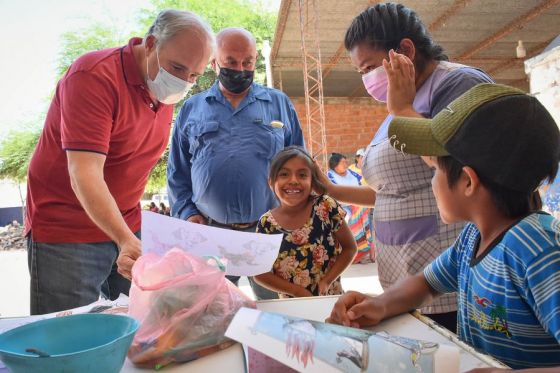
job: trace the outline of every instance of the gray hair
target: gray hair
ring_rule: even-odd
[[[158,44],[162,45],[177,33],[186,29],[196,33],[204,40],[205,40],[212,51],[214,51],[216,42],[213,31],[207,22],[193,12],[183,10],[167,9],[160,12],[157,16],[154,22],[150,27],[144,38],[144,42],[148,36],[153,35],[156,39]]]

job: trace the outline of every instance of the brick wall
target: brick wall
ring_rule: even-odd
[[[349,155],[353,155],[357,149],[368,145],[372,139],[379,126],[387,114],[385,105],[377,103],[371,98],[332,98],[324,98],[324,103],[326,127],[327,147],[328,153],[335,152]],[[300,120],[305,138],[307,137],[307,129],[305,103],[304,97],[290,98],[294,104]]]

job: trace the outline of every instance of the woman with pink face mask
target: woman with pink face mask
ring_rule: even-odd
[[[407,155],[391,146],[387,137],[388,124],[393,116],[423,117],[431,118],[457,97],[476,84],[492,81],[490,77],[479,69],[450,62],[440,46],[434,42],[416,13],[403,5],[394,3],[381,3],[370,7],[354,18],[345,36],[345,45],[353,64],[361,74],[366,90],[377,101],[386,102],[389,113],[366,150],[362,170],[367,186],[352,187],[332,184],[325,180],[329,195],[344,203],[375,207],[374,218],[375,242],[380,283],[385,289],[404,277],[416,274],[452,244],[462,229],[462,224],[445,225],[441,222],[431,187],[433,172],[418,156]],[[457,304],[455,294],[440,297],[420,310],[455,333]]]

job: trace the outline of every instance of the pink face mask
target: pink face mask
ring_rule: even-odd
[[[376,100],[382,102],[386,102],[387,98],[387,93],[388,79],[385,70],[383,66],[379,66],[366,74],[362,75],[362,79],[365,87],[368,93]]]

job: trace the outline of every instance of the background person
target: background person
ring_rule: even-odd
[[[346,211],[346,221],[357,243],[357,253],[353,261],[354,263],[365,262],[368,258],[372,251],[372,240],[369,215],[370,209],[350,204],[342,204],[342,208]],[[343,155],[338,153],[333,153],[329,159],[329,170],[327,175],[331,181],[335,184],[351,186],[357,186],[361,185],[361,176],[353,171],[349,169],[347,158]]]
[[[368,252],[362,252],[357,255],[354,260],[355,263],[373,263],[376,259],[375,250],[373,242],[374,233],[373,220],[373,215],[374,209],[369,207],[368,212],[368,222],[371,238]],[[360,176],[360,185],[367,185],[362,173],[363,161],[365,154],[365,148],[360,148],[356,151],[354,163],[349,166],[349,170],[353,171]]]
[[[354,162],[353,164],[349,166],[349,169],[362,177],[362,171],[361,171],[363,164],[363,158],[365,155],[365,148],[359,148],[356,152]],[[361,180],[362,184],[365,180]]]

